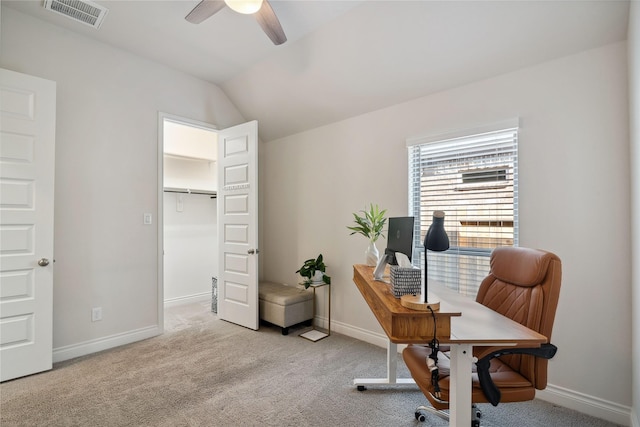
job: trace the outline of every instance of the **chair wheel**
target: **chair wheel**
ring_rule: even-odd
[[[358,385],[357,388],[358,391],[365,391],[366,389],[367,388],[363,385]]]
[[[480,423],[479,420],[473,420],[471,424],[473,425],[470,427],[480,427]]]
[[[472,406],[472,415],[473,419],[478,419],[482,417],[482,412],[474,403]]]
[[[415,412],[415,417],[419,422],[423,422],[426,421],[426,416],[424,412],[420,410],[419,410]]]

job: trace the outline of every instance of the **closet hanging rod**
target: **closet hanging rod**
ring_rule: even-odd
[[[217,193],[216,191],[204,190],[194,190],[183,188],[175,188],[165,187],[163,192],[178,193],[194,194],[201,195],[209,195],[213,197],[211,198],[215,198],[217,197]]]

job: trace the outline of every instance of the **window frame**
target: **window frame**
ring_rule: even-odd
[[[415,147],[431,144],[445,144],[450,141],[454,144],[473,140],[485,135],[515,132],[513,139],[513,153],[509,164],[491,164],[484,172],[495,171],[499,176],[502,169],[513,170],[511,179],[491,181],[463,182],[464,173],[483,173],[480,169],[471,167],[465,170],[459,170],[460,182],[453,190],[460,194],[471,191],[495,189],[496,193],[502,188],[512,185],[513,218],[511,223],[513,228],[513,246],[518,246],[519,235],[518,204],[518,161],[520,122],[518,117],[492,124],[408,139],[406,142],[408,154],[408,205],[409,215],[415,217],[413,249],[413,264],[424,269],[424,250],[422,240],[424,229],[428,228],[427,224],[421,227],[424,219],[419,216],[425,212],[421,209],[423,205],[422,182],[423,164],[420,160],[424,157],[413,153]],[[448,252],[438,253],[429,252],[429,273],[439,268],[438,263],[442,264],[444,259],[449,259],[454,264],[458,264],[451,280],[443,279],[446,286],[453,288],[464,294],[475,296],[481,279],[477,275],[485,276],[488,271],[488,260],[494,248],[503,245],[494,243],[493,247],[453,246]],[[458,278],[477,270],[475,283],[461,283]],[[468,269],[460,268],[459,263],[466,263],[460,256],[467,257],[471,262]],[[486,258],[486,266],[474,266],[474,262],[481,263],[481,258]],[[457,158],[441,163],[446,165],[455,164]],[[443,275],[449,275],[451,267],[440,267],[446,271]],[[473,261],[470,257],[478,257]],[[432,274],[428,274],[432,280]]]

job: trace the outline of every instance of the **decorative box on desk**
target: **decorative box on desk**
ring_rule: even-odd
[[[400,298],[402,295],[411,294],[420,294],[421,290],[421,269],[410,267],[400,267],[396,265],[392,265],[390,268],[390,279],[392,292],[396,298]]]
[[[451,316],[461,316],[461,312],[451,312],[445,307],[433,315],[429,312],[412,310],[401,305],[400,300],[393,295],[390,284],[373,279],[373,267],[359,264],[354,266],[354,275],[353,280],[392,343],[427,343],[433,338],[434,330],[434,323],[433,316],[436,316],[436,334],[441,343],[448,343],[451,335]]]

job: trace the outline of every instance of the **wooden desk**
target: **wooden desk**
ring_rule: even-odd
[[[433,316],[430,311],[417,311],[402,306],[399,299],[395,298],[389,284],[373,280],[373,268],[365,265],[354,265],[354,275],[353,280],[370,307],[389,339],[393,343],[425,343],[434,338],[434,325]],[[442,341],[450,338],[451,328],[451,316],[461,316],[461,312],[454,307],[446,306],[435,313],[436,318],[437,338]]]
[[[469,298],[442,287],[435,287],[430,284],[429,294],[441,301],[440,310],[437,315],[439,343],[449,344],[451,348],[450,395],[450,426],[471,426],[471,400],[473,352],[473,346],[518,346],[535,347],[547,342],[546,337],[511,320]],[[429,328],[429,321],[432,317],[431,313],[411,310],[401,306],[390,290],[391,285],[373,280],[373,268],[363,265],[354,265],[354,281],[389,338],[387,353],[387,379],[357,379],[353,381],[360,391],[367,385],[382,384],[409,384],[414,382],[410,379],[396,379],[397,343],[428,343],[433,337],[433,323]],[[450,323],[450,334],[446,329],[447,318]],[[444,325],[441,330],[440,323]]]

